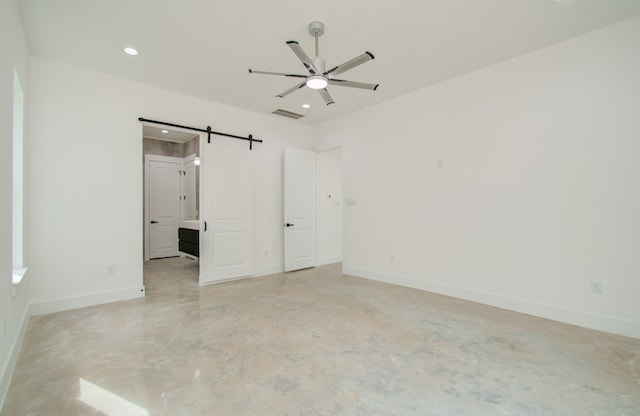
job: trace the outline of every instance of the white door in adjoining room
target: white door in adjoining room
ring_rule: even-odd
[[[316,154],[311,151],[286,147],[284,161],[284,271],[290,271],[297,270],[316,266]]]
[[[147,225],[149,229],[149,259],[178,256],[178,226],[181,215],[181,171],[182,159],[178,158],[152,155],[147,155],[148,179],[147,197],[148,201],[148,212]]]

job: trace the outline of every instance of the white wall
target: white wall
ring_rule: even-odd
[[[0,0],[0,72],[0,231],[0,293],[0,409],[4,400],[12,371],[28,321],[29,282],[27,276],[16,290],[16,296],[12,295],[12,171],[14,72],[18,74],[23,90],[28,92],[28,49],[16,3],[12,0]]]
[[[319,265],[342,262],[343,247],[342,194],[342,162],[341,149],[337,148],[317,153],[316,162],[317,167],[316,184],[317,226],[317,259]]]
[[[345,272],[406,285],[589,327],[640,338],[640,58],[640,17],[628,20],[413,93],[320,126],[314,131],[319,149],[343,145],[345,198],[354,198],[357,205],[345,208]],[[595,296],[590,290],[591,279],[604,282],[604,294]]]
[[[44,59],[33,57],[31,61],[31,132],[29,189],[32,203],[28,213],[32,226],[28,239],[31,254],[32,308],[34,314],[103,302],[141,296],[143,259],[142,230],[143,210],[142,129],[138,116],[200,127],[212,126],[215,130],[264,139],[264,143],[254,145],[256,159],[255,196],[255,266],[257,275],[282,271],[282,156],[284,146],[311,148],[311,133],[308,127],[282,120],[108,76]],[[107,275],[107,265],[116,265],[116,275]]]

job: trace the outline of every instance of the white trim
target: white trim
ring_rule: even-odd
[[[17,335],[13,344],[9,350],[8,358],[4,365],[0,374],[0,409],[2,409],[8,390],[11,379],[23,342],[30,319],[31,314],[29,305],[27,305],[24,312],[19,325]]]
[[[109,291],[98,292],[84,295],[44,301],[36,301],[31,303],[31,313],[33,316],[38,315],[62,311],[97,305],[107,303],[144,297],[145,293],[144,286],[133,287]]]
[[[200,223],[200,229],[198,235],[199,254],[198,259],[198,271],[201,268],[200,259],[202,255],[203,239],[203,212],[202,210],[203,206],[204,186],[203,184],[205,180],[204,175],[203,162],[205,159],[204,157],[205,137],[203,133],[199,133],[198,152],[199,154],[200,164],[197,169],[198,173],[197,179],[198,187],[197,191],[199,196],[198,198],[197,211],[197,218]]]
[[[196,262],[198,262],[199,261],[199,257],[194,256],[191,254],[180,251],[178,252],[180,257],[187,258]]]
[[[198,181],[198,176],[196,172],[198,172],[197,166],[200,166],[195,164],[196,156],[196,152],[182,158],[182,165],[181,167],[182,171],[186,173],[186,165],[192,161],[194,165],[194,173],[197,183]],[[196,212],[195,218],[187,219],[185,215],[185,201],[186,200],[182,199],[180,205],[180,210],[181,216],[180,221],[190,220],[197,220],[199,217],[199,207],[195,206]],[[182,196],[186,195],[186,187],[185,182],[186,176],[181,176],[181,188],[180,193]],[[193,197],[197,199],[195,194]],[[198,193],[196,189],[196,194]]]
[[[217,280],[212,280],[204,281],[200,278],[199,286],[207,286],[225,283],[237,281],[241,280],[245,280],[254,278],[256,276],[250,275],[248,276],[244,276],[238,277],[228,278]]]
[[[284,271],[284,267],[283,263],[278,265],[272,266],[267,266],[257,267],[254,271],[254,276],[262,276],[274,274],[283,273]]]
[[[28,269],[27,267],[22,267],[24,268],[13,269],[12,274],[12,297],[15,297],[17,292],[17,288],[21,286]]]
[[[610,316],[554,305],[477,290],[449,285],[437,282],[423,280],[413,277],[396,275],[349,267],[343,267],[343,273],[349,275],[389,283],[467,300],[548,319],[615,334],[640,339],[640,322],[617,317]]]
[[[318,266],[320,266],[342,262],[342,256],[333,256],[335,257],[319,258],[318,261]]]
[[[13,269],[12,274],[12,284],[15,286],[20,285],[25,275],[26,275],[27,269],[26,267],[23,268]]]

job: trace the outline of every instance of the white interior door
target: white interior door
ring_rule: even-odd
[[[202,204],[201,220],[202,224],[200,243],[200,284],[218,282],[253,275],[253,153],[246,142],[227,138],[213,138],[210,144],[205,143],[201,158]]]
[[[285,148],[284,171],[284,271],[291,271],[316,266],[316,205],[315,201],[316,171],[316,154],[311,151],[289,148]]]
[[[178,226],[180,219],[180,205],[181,169],[182,159],[158,156],[150,156],[147,161],[148,171],[148,200],[149,216],[148,220],[149,230],[149,259],[178,256]]]

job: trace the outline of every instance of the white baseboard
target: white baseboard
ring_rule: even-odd
[[[145,293],[145,287],[143,286],[129,288],[88,294],[79,296],[40,301],[31,302],[31,315],[38,315],[68,310],[118,301],[127,300],[140,297],[144,297]]]
[[[253,276],[255,277],[268,275],[282,273],[284,272],[284,265],[280,263],[280,265],[259,267],[254,270]],[[329,264],[339,263],[342,262],[342,256],[337,256],[335,257],[322,258],[317,260],[317,266],[321,266]]]
[[[251,276],[245,276],[237,277],[222,279],[203,282],[198,283],[202,287],[206,286],[210,286],[232,282],[233,282],[250,279],[257,277],[253,275],[249,275]]]
[[[222,279],[202,281],[202,276],[199,276],[199,286],[206,286],[224,283],[241,280],[249,279],[262,276],[281,273],[285,270],[283,265],[277,265],[275,266],[265,266],[254,269],[253,274],[245,276],[235,277]]]
[[[413,277],[394,275],[356,268],[348,267],[343,267],[343,273],[345,274],[431,292],[480,303],[487,305],[566,323],[610,333],[640,339],[640,322],[629,320],[622,318],[597,314],[585,311],[568,308],[562,306],[546,304],[524,299],[506,296],[467,288],[448,285],[441,283],[417,279]]]
[[[13,343],[9,351],[7,362],[2,369],[2,373],[0,375],[0,409],[2,409],[8,390],[11,379],[23,342],[30,319],[31,313],[29,305],[27,305],[20,322],[16,338]]]
[[[255,269],[254,272],[253,276],[262,276],[281,273],[284,272],[284,265],[280,264],[282,265],[260,267]]]
[[[336,257],[332,257],[320,258],[317,260],[318,266],[321,266],[329,264],[339,263],[343,260],[342,256],[334,256]]]

